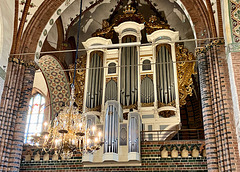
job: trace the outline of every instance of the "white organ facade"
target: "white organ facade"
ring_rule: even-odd
[[[160,29],[146,35],[148,44],[141,44],[142,38],[142,31],[145,26],[133,21],[126,21],[114,27],[114,31],[117,33],[120,45],[116,48],[110,39],[99,37],[93,37],[82,43],[87,50],[86,71],[83,104],[83,113],[94,118],[94,122],[90,124],[97,126],[103,133],[103,145],[100,150],[92,154],[83,155],[83,162],[104,162],[113,161],[117,162],[140,161],[140,146],[141,141],[140,130],[161,130],[159,129],[173,130],[180,129],[181,123],[180,119],[178,83],[176,59],[175,46],[174,42],[179,40],[179,32],[168,29]],[[172,133],[162,134],[160,140],[166,140]],[[156,139],[150,135],[148,139]]]

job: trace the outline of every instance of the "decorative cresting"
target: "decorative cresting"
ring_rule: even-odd
[[[197,73],[194,70],[195,66],[195,62],[192,60],[195,60],[193,53],[187,51],[189,50],[183,47],[185,46],[181,45],[177,45],[176,48],[176,59],[177,63],[178,81],[179,98],[179,102],[180,106],[184,105],[186,104],[186,100],[185,100],[188,95],[192,96],[192,89],[193,91],[192,84],[193,84],[192,75]]]
[[[87,56],[85,55],[83,56],[81,56],[77,61],[77,67],[75,83],[75,101],[78,106],[78,108],[81,112],[83,108],[84,90],[85,81],[86,73],[86,62]],[[69,73],[70,77],[70,82],[72,83],[74,73],[73,68],[74,70],[74,64],[72,64],[68,67],[71,69]]]
[[[38,62],[40,68],[44,76],[49,90],[51,104],[53,102],[51,111],[52,110],[51,114],[54,116],[55,114],[60,112],[64,108],[60,106],[62,103],[67,103],[69,99],[70,95],[70,89],[68,83],[69,83],[67,79],[66,75],[63,70],[64,69],[61,65],[54,57],[49,55],[44,55],[46,56],[42,56]]]
[[[136,9],[130,5],[129,5],[123,9],[123,15],[118,15],[112,20],[114,21],[103,20],[102,25],[102,29],[98,29],[95,33],[92,34],[92,36],[98,36],[103,37],[108,39],[112,39],[113,37],[114,31],[114,27],[117,26],[122,23],[128,21],[132,21],[136,22],[140,24],[143,23],[146,29],[146,33],[149,34],[150,34],[157,30],[164,29],[170,29],[170,26],[164,21],[158,21],[158,19],[156,16],[152,15],[149,19],[149,21],[146,21],[141,13],[136,13]]]

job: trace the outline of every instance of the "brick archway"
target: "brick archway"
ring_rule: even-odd
[[[50,97],[51,111],[52,116],[59,112],[64,108],[60,106],[62,103],[67,104],[68,100],[70,96],[70,90],[66,74],[63,70],[64,69],[61,65],[56,58],[50,55],[45,55],[40,58],[39,62],[39,66],[43,74],[47,84],[49,92]],[[51,116],[50,119],[52,119]]]

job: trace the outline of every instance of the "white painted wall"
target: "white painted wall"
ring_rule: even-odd
[[[1,98],[1,97],[3,90],[4,85],[4,81],[1,77],[0,79],[0,98]],[[0,100],[0,104],[1,103],[1,99]]]
[[[15,1],[11,0],[6,1],[6,0],[5,1],[1,1],[0,10],[0,67],[7,66],[7,63],[10,51],[12,44],[13,33],[14,23],[14,15]]]
[[[47,40],[52,47],[56,49],[57,47],[58,35],[57,26],[55,22],[49,33],[47,37]]]
[[[12,44],[13,33],[14,23],[14,9],[15,1],[11,0],[4,0],[6,1],[1,1],[0,10],[0,99],[1,101],[2,91],[3,91],[6,68],[10,51]]]
[[[47,86],[46,81],[41,71],[39,70],[37,70],[35,74],[34,83],[33,82],[33,87],[38,89],[39,90],[46,96],[48,95],[48,90]]]

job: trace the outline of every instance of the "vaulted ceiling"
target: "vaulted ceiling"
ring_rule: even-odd
[[[114,11],[115,7],[120,7],[124,4],[126,4],[126,1],[120,0],[83,0],[83,8],[85,15],[89,17],[89,19],[86,27],[90,26],[90,22],[95,22],[96,27],[100,27],[103,18],[108,18]],[[166,15],[173,15],[170,13],[175,13],[182,20],[184,20],[184,15],[186,15],[188,19],[192,20],[189,14],[189,9],[186,9],[185,2],[187,0],[150,0],[152,1],[144,0],[137,0],[142,4],[146,4],[150,3],[159,11],[167,11]],[[74,19],[79,15],[79,0],[64,0],[63,4],[64,3],[67,7],[65,11],[63,11],[61,16],[62,20],[63,27],[65,31],[68,30],[69,25],[73,25],[73,22],[77,20]],[[197,3],[191,3],[193,0],[189,0],[188,3],[191,4],[192,8],[191,10],[195,10],[194,5],[199,4],[208,11],[208,13],[213,15],[214,22],[216,26],[216,30],[218,33],[218,25],[219,21],[217,13],[218,15],[219,8],[218,10],[217,0],[196,0]],[[27,16],[26,21],[24,28],[26,28],[28,24],[36,12],[39,8],[47,0],[32,0],[30,6]],[[19,3],[19,22],[25,7],[26,0],[20,0]],[[161,5],[163,3],[167,4],[171,3],[175,7],[169,11],[169,7]],[[182,11],[175,10],[178,6]],[[104,11],[99,12],[102,8]],[[191,24],[194,25],[194,23]],[[200,10],[202,9],[197,9]]]
[[[83,12],[81,32],[81,41],[85,41],[97,29],[101,28],[102,19],[108,19],[115,14],[117,10],[121,10],[125,5],[134,1],[138,2],[139,6],[138,9],[144,16],[147,21],[150,14],[150,10],[163,14],[169,25],[174,29],[180,31],[180,39],[203,38],[208,38],[222,36],[222,25],[220,0],[83,0]],[[11,53],[35,52],[38,54],[34,55],[25,56],[22,58],[35,59],[40,57],[39,53],[45,48],[45,50],[51,50],[60,49],[62,43],[72,36],[76,38],[76,24],[78,21],[80,0],[16,0],[15,8],[15,25],[13,39],[13,45]],[[197,45],[188,45],[191,50]],[[47,49],[45,45],[46,43],[50,45]]]

